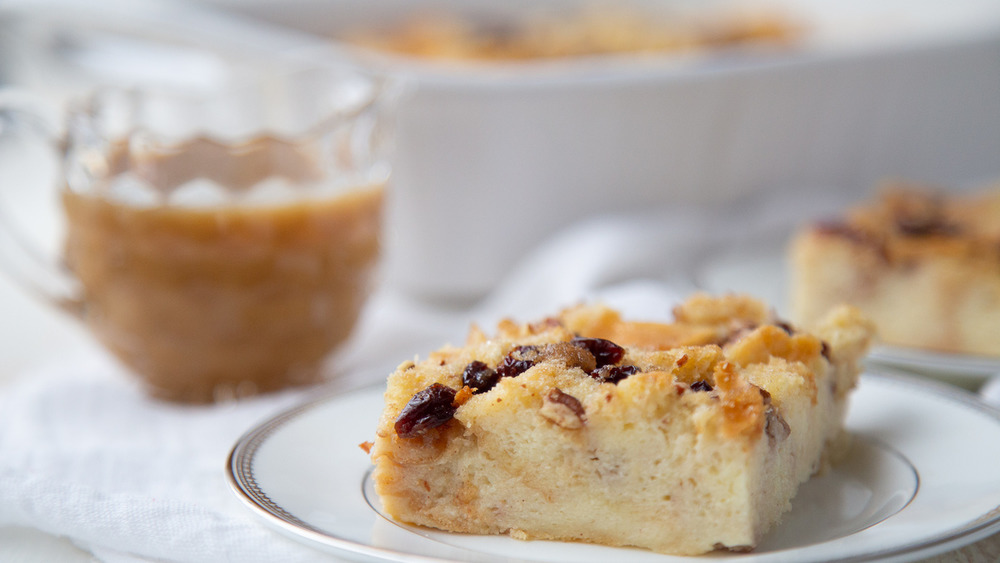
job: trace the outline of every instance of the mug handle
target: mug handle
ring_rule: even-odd
[[[58,254],[41,250],[44,245],[22,229],[14,219],[25,211],[15,203],[18,190],[44,190],[55,194],[63,176],[60,168],[55,184],[47,185],[41,178],[42,174],[23,175],[23,182],[6,179],[0,182],[0,269],[24,289],[76,317],[83,316],[82,286]],[[49,152],[53,162],[59,162],[60,148],[56,135],[41,111],[31,103],[29,97],[16,91],[0,91],[0,160],[11,158],[16,149],[34,144]]]

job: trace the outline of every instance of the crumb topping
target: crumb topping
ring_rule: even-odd
[[[456,408],[460,407],[465,403],[474,395],[473,389],[466,385],[461,388],[456,394],[452,402],[452,406]]]
[[[473,326],[468,340],[477,344],[439,350],[414,368],[410,363],[402,365],[393,376],[401,380],[398,389],[409,389],[410,396],[387,396],[387,403],[398,405],[393,425],[399,437],[417,437],[452,420],[460,410],[481,405],[480,396],[495,406],[502,401],[510,387],[503,381],[518,381],[542,416],[564,429],[584,428],[591,394],[600,398],[593,403],[648,401],[643,395],[659,393],[720,410],[722,423],[716,429],[724,435],[782,440],[791,432],[780,411],[780,396],[774,399],[761,385],[771,385],[772,373],[793,373],[816,398],[815,373],[837,361],[836,348],[818,336],[797,330],[791,325],[775,318],[760,302],[744,296],[733,295],[716,298],[698,294],[675,309],[675,323],[636,322],[623,320],[617,312],[601,305],[577,306],[538,323],[518,324],[510,320],[502,321],[494,338]],[[842,320],[851,326],[852,314],[841,312]],[[599,391],[609,389],[624,386],[620,392]]]
[[[753,385],[737,374],[736,366],[729,362],[721,362],[716,366],[714,374],[715,386],[719,396],[724,419],[724,424],[722,430],[725,435],[732,436],[742,435],[752,437],[759,436],[764,428],[765,420],[765,410],[763,397],[760,388]]]
[[[843,221],[817,223],[812,231],[820,236],[835,236],[850,241],[858,247],[869,249],[874,256],[887,263],[906,262],[922,255],[944,255],[976,259],[992,266],[1000,266],[1000,190],[969,195],[946,196],[942,189],[896,183],[883,186],[876,200],[851,210]]]

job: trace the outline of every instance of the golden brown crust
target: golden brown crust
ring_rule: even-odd
[[[941,189],[898,183],[887,183],[880,188],[876,201],[851,209],[842,221],[816,224],[812,229],[817,235],[840,237],[866,248],[890,264],[904,263],[928,257],[951,257],[978,263],[985,268],[1000,269],[1000,190],[964,195],[946,195]]]
[[[350,43],[374,50],[436,60],[512,61],[629,53],[642,54],[734,46],[763,41],[774,44],[786,44],[795,39],[801,30],[785,15],[781,13],[737,11],[731,14],[712,13],[696,18],[690,13],[665,14],[610,4],[601,4],[574,10],[560,10],[554,13],[534,12],[507,22],[484,22],[447,12],[418,14],[386,29],[360,30],[343,38]]]
[[[724,421],[722,428],[724,435],[731,437],[742,435],[755,438],[762,436],[764,425],[764,409],[763,396],[760,388],[752,384],[738,374],[734,365],[729,362],[721,362],[714,367],[714,380],[721,404]]]

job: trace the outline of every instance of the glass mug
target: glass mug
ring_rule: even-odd
[[[57,152],[62,176],[55,183],[65,234],[56,256],[20,244],[21,263],[36,262],[52,266],[10,271],[34,290],[84,321],[94,335],[158,397],[185,402],[207,402],[322,381],[325,361],[352,331],[373,284],[380,252],[379,241],[388,175],[389,123],[395,104],[395,88],[385,80],[334,65],[274,73],[261,71],[213,92],[185,93],[117,88],[99,91],[67,111],[65,132],[54,135],[44,131],[37,114],[9,103],[0,108],[0,152],[41,140]],[[19,209],[0,206],[0,224],[12,241],[26,238],[13,221]],[[27,188],[7,183],[0,192]]]

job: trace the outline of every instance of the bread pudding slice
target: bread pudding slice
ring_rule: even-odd
[[[371,452],[375,490],[389,516],[404,522],[472,534],[508,534],[514,538],[569,540],[616,546],[634,546],[671,554],[699,554],[718,549],[751,550],[787,509],[800,484],[816,472],[843,438],[842,419],[873,329],[854,309],[845,307],[834,310],[808,333],[774,319],[763,304],[748,297],[695,295],[675,309],[673,324],[623,320],[616,311],[600,305],[576,306],[535,324],[501,322],[494,337],[473,327],[465,347],[443,347],[421,362],[405,362],[388,378],[385,405]]]
[[[964,196],[950,195],[924,188],[896,184],[883,187],[877,200],[857,207],[838,220],[809,225],[797,233],[790,250],[792,318],[803,323],[815,322],[833,303],[848,303],[856,306],[877,325],[880,340],[888,344],[948,352],[1000,356],[1000,189]]]

